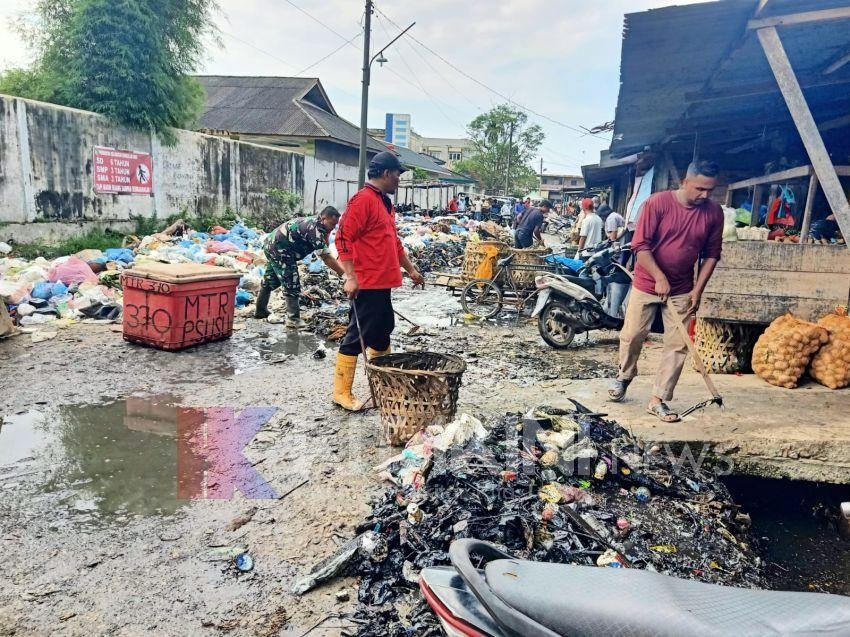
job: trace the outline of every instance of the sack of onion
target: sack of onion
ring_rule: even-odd
[[[821,347],[812,360],[810,374],[817,382],[832,389],[840,389],[850,385],[850,319],[847,315],[845,307],[837,308],[835,313],[827,315],[818,321],[818,325],[827,329],[829,333],[829,341]]]
[[[753,351],[752,366],[757,375],[771,384],[781,387],[794,388],[806,369],[812,357],[821,347],[829,341],[829,333],[824,327],[798,319],[789,313],[774,320],[759,338]]]

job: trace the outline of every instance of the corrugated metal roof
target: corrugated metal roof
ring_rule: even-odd
[[[197,76],[206,91],[205,106],[200,125],[203,129],[226,130],[234,133],[332,139],[359,147],[359,128],[337,116],[317,78],[275,77]],[[370,143],[369,148],[377,151],[384,149],[376,143]]]
[[[302,111],[324,131],[324,136],[345,142],[359,148],[360,138],[360,128],[340,117],[330,113],[302,100],[298,100],[297,102]],[[384,146],[367,135],[367,149],[379,152],[385,150]]]
[[[443,177],[456,176],[456,174],[451,171],[445,166],[430,156],[416,152],[408,148],[382,143],[385,147],[398,155],[402,164],[410,168],[421,168],[435,175]]]
[[[754,31],[747,31],[747,23],[756,11],[758,0],[723,0],[717,2],[659,9],[626,15],[622,53],[621,81],[611,153],[617,157],[627,155],[672,138],[700,133],[703,140],[729,129],[757,131],[769,126],[792,126],[790,115]],[[816,119],[820,121],[848,113],[850,102],[850,65],[826,76],[822,71],[833,61],[850,50],[850,24],[844,20],[779,27],[780,36]],[[848,0],[769,0],[762,17],[849,6]]]

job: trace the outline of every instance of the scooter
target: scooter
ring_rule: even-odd
[[[419,581],[421,591],[449,637],[594,637],[598,635],[652,635],[656,637],[744,635],[752,637],[818,635],[822,637],[850,634],[850,597],[819,593],[770,591],[728,587],[681,579],[649,571],[627,568],[609,568],[536,562],[517,559],[490,543],[471,539],[454,540],[448,551],[452,566],[423,568]]]
[[[570,345],[576,334],[596,329],[606,329],[621,330],[623,322],[620,310],[631,287],[631,278],[628,272],[617,260],[625,252],[630,250],[630,244],[623,245],[607,241],[578,255],[585,262],[577,276],[547,274],[537,277],[535,281],[539,293],[532,317],[538,318],[538,329],[545,342],[556,349],[563,349]]]

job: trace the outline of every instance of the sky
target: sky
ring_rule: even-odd
[[[376,52],[412,22],[417,22],[408,34],[386,50],[387,65],[372,67],[368,126],[383,128],[385,113],[410,113],[414,131],[429,137],[462,137],[467,124],[477,115],[508,99],[536,113],[529,113],[529,121],[541,125],[546,137],[540,152],[546,174],[580,174],[580,165],[599,162],[599,152],[610,145],[610,133],[596,137],[576,132],[613,120],[619,85],[619,65],[624,14],[675,4],[690,4],[699,0],[492,0],[474,3],[443,0],[415,3],[405,0],[376,0],[372,28],[372,52]],[[221,10],[215,20],[221,32],[219,44],[211,43],[199,73],[229,75],[297,75],[319,77],[339,115],[357,124],[360,118],[363,1],[357,0],[220,0]],[[11,21],[30,8],[35,0],[3,0],[0,7],[0,69],[28,64],[32,54],[11,27]]]

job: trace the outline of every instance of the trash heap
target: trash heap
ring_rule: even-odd
[[[242,274],[236,295],[236,306],[241,308],[251,303],[260,286],[266,263],[262,248],[263,233],[260,229],[250,228],[238,221],[228,230],[220,226],[215,226],[208,232],[191,231],[187,228],[179,228],[175,235],[159,233],[145,237],[135,246],[136,262],[186,263],[190,262],[229,268]]]
[[[114,320],[121,315],[122,295],[117,286],[117,273],[133,261],[133,251],[119,248],[104,251],[86,250],[76,255],[60,257],[49,261],[41,257],[31,261],[8,257],[0,258],[0,301],[6,304],[10,315],[17,325],[28,328],[41,325],[63,327],[82,319]]]
[[[382,478],[393,484],[372,502],[372,513],[358,528],[359,535],[293,586],[298,595],[340,574],[360,575],[359,606],[352,619],[361,627],[357,635],[377,635],[376,628],[395,621],[394,629],[379,634],[403,635],[408,628],[393,607],[399,602],[415,601],[418,573],[424,567],[448,564],[448,547],[455,538],[475,538],[496,543],[521,559],[604,567],[648,569],[682,578],[743,587],[761,586],[760,562],[748,541],[749,518],[734,505],[726,487],[711,473],[697,466],[701,454],[676,453],[656,446],[646,448],[622,427],[575,403],[574,411],[539,407],[525,414],[507,414],[484,425],[467,414],[445,427],[431,427],[415,436],[401,453],[377,468]]]
[[[399,226],[399,234],[411,260],[420,272],[425,273],[447,270],[459,266],[468,239],[474,231],[476,222],[465,219],[461,220],[453,217],[440,217],[433,220],[424,221],[418,220],[405,220]]]
[[[60,321],[60,327],[85,318],[112,320],[120,318],[123,303],[120,285],[120,274],[123,269],[145,262],[178,263],[197,263],[227,267],[242,274],[235,300],[242,316],[253,315],[253,303],[265,273],[266,261],[262,247],[264,232],[237,221],[231,228],[216,226],[205,232],[192,231],[182,222],[175,223],[165,231],[141,238],[130,238],[128,245],[102,251],[90,249],[49,261],[43,258],[30,261],[5,256],[13,249],[8,244],[0,243],[0,298],[6,303],[12,320],[18,325],[27,327]],[[465,219],[443,218],[439,221],[409,217],[399,222],[399,233],[414,262],[423,273],[454,268],[458,265],[468,238],[478,239],[476,222]],[[315,333],[333,340],[340,339],[347,323],[348,302],[342,290],[342,282],[314,255],[299,262],[302,286],[301,306],[313,310],[305,316]],[[283,308],[281,295],[273,295],[271,310]]]

